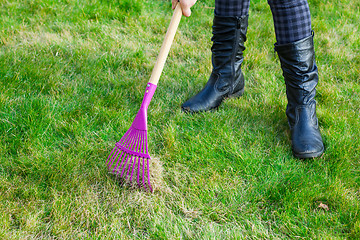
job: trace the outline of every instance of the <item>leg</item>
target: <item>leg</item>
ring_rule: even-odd
[[[311,34],[311,20],[309,6],[307,0],[268,0],[273,16],[275,30],[277,43],[279,45],[288,43],[292,43],[310,36]]]
[[[216,16],[232,16],[237,17],[244,16],[248,15],[249,10],[250,0],[215,0],[215,11],[214,11]]]
[[[212,61],[213,69],[207,84],[201,91],[182,105],[182,110],[186,112],[196,113],[197,112],[206,111],[217,108],[225,98],[232,97],[237,97],[242,95],[244,90],[244,77],[241,71],[241,65],[243,61],[243,52],[245,49],[244,43],[246,40],[246,36],[248,21],[249,0],[215,0],[215,14],[213,22],[213,38],[212,36],[213,45],[211,49],[212,53]]]
[[[288,103],[286,112],[291,131],[292,149],[294,156],[300,158],[310,158],[319,156],[323,153],[324,148],[318,124],[318,120],[316,114],[315,89],[318,82],[318,70],[316,65],[313,38],[311,34],[311,25],[309,8],[306,0],[268,0],[273,14],[275,28],[277,41],[275,48],[279,56],[286,85],[286,90]]]

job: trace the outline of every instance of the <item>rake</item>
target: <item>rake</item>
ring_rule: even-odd
[[[156,62],[153,69],[150,79],[147,85],[142,103],[140,108],[131,126],[122,138],[115,145],[108,158],[106,163],[109,171],[131,182],[136,177],[137,184],[141,189],[141,181],[143,187],[147,190],[153,191],[150,181],[150,171],[149,166],[150,156],[148,152],[147,125],[147,110],[155,91],[173,40],[182,15],[180,4],[177,4],[167,31]]]

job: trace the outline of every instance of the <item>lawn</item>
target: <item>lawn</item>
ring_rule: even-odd
[[[285,239],[360,239],[360,32],[359,28],[360,2],[348,0],[309,0],[320,80],[317,89],[317,110],[326,152],[318,159],[300,160],[292,156],[289,130],[285,112],[286,104],[285,87],[279,61],[273,49],[275,37],[270,9],[265,0],[252,0],[243,69],[246,79],[245,93],[241,98],[228,100],[217,111],[191,115],[181,113],[180,105],[204,86],[211,71],[211,31],[214,3],[209,0],[200,1],[194,6],[191,17],[182,19],[159,83],[148,112],[148,134],[155,189],[153,194],[120,183],[107,171],[105,162],[114,145],[130,126],[139,108],[149,78],[172,14],[170,1],[112,0],[79,1],[71,0],[0,0],[0,239]]]

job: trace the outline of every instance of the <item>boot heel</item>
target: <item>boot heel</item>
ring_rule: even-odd
[[[242,89],[237,92],[233,93],[228,96],[228,98],[238,98],[242,96],[244,92],[244,88]]]

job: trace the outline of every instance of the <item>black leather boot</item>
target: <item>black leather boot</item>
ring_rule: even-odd
[[[279,57],[286,85],[286,90],[288,101],[286,112],[291,131],[292,149],[294,156],[300,158],[311,158],[320,156],[324,152],[324,147],[321,135],[319,129],[318,120],[316,114],[316,104],[315,100],[316,86],[318,82],[318,70],[315,61],[315,56],[313,40],[313,35],[293,43],[281,45],[274,44]]]
[[[232,17],[214,16],[213,25],[213,36],[211,40],[213,41],[212,52],[212,60],[213,70],[207,83],[203,89],[197,94],[187,101],[182,106],[182,110],[185,112],[197,113],[196,112],[206,111],[217,108],[225,98],[232,97],[238,97],[242,95],[244,91],[244,77],[241,71],[241,65],[243,61],[244,42],[246,41],[246,35],[248,23],[248,16],[236,17]]]

